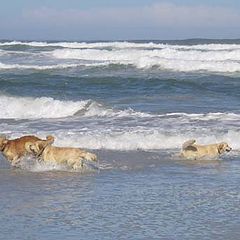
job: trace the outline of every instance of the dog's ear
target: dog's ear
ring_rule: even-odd
[[[2,140],[0,144],[0,151],[3,151],[6,146],[8,142],[8,140],[4,138],[5,139],[0,139]]]
[[[224,143],[220,143],[218,146],[218,150],[219,154],[220,154],[224,153],[225,149],[225,144]]]

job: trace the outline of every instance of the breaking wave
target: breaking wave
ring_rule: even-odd
[[[185,72],[200,71],[228,73],[240,72],[240,44],[209,44],[187,45],[175,45],[151,42],[147,43],[121,42],[97,42],[93,43],[81,42],[29,42],[13,41],[11,42],[0,42],[0,47],[9,46],[16,46],[13,51],[0,50],[0,56],[4,56],[4,54],[16,54],[18,45],[29,46],[33,48],[38,47],[36,51],[29,50],[19,51],[18,58],[22,51],[23,59],[19,62],[18,60],[14,63],[0,62],[0,69],[6,70],[11,69],[27,69],[44,70],[53,69],[76,68],[80,66],[87,67],[110,66],[114,64],[119,65],[127,65],[135,67],[139,69],[145,69],[156,68],[173,71],[180,71]],[[28,53],[31,54],[27,60],[23,57]],[[39,65],[39,62],[51,63],[52,64]]]
[[[61,59],[66,59],[90,61],[107,65],[113,64],[132,65],[141,69],[148,69],[154,67],[176,71],[199,71],[222,72],[240,72],[240,50],[230,51],[196,51],[198,50],[185,51],[168,48],[165,48],[161,50],[146,50],[126,49],[118,50],[80,49],[59,49],[52,52],[54,58]]]
[[[35,121],[24,121],[9,124],[5,122],[0,123],[2,134],[6,134],[13,138],[28,134],[34,134],[44,138],[51,133],[56,137],[55,146],[69,146],[93,149],[122,150],[129,150],[176,149],[180,149],[184,141],[191,139],[196,139],[201,144],[207,144],[224,141],[228,142],[234,149],[240,149],[240,133],[239,128],[240,114],[236,113],[209,113],[203,114],[175,113],[155,114],[136,112],[130,109],[122,110],[111,109],[91,100],[81,101],[62,101],[47,97],[35,98],[28,98],[5,96],[0,96],[0,119],[39,119],[43,118],[54,119],[54,122],[44,119],[44,124],[41,120]],[[70,116],[77,116],[74,119],[61,122],[63,120],[57,118],[69,117]]]
[[[44,97],[36,98],[5,96],[0,96],[0,119],[8,119],[12,118],[17,119],[26,119],[49,118],[58,118],[70,116],[74,115],[79,109],[84,108],[88,101],[79,101],[75,102],[71,101],[64,101],[56,100],[52,98],[48,97]]]
[[[148,129],[137,130],[137,128],[131,130],[122,128],[123,129],[110,130],[106,131],[99,129],[96,131],[91,131],[91,129],[87,132],[83,130],[79,132],[79,131],[72,132],[61,129],[50,133],[55,136],[55,141],[53,145],[63,147],[77,147],[87,149],[98,150],[131,151],[142,150],[146,151],[151,150],[167,150],[173,149],[180,150],[184,142],[190,139],[196,139],[198,144],[208,144],[226,142],[233,148],[234,152],[240,154],[240,144],[239,140],[240,136],[238,129],[233,129],[226,132],[212,132],[209,135],[209,131],[200,131],[193,130],[191,131],[179,132],[177,128],[175,133],[171,133],[160,129],[155,131]],[[33,134],[45,138],[50,132],[39,131]],[[12,132],[11,138],[22,136],[23,134]]]
[[[51,118],[62,118],[72,116],[84,116],[88,117],[97,116],[119,117],[134,116],[147,116],[150,114],[144,113],[136,112],[130,109],[126,110],[116,110],[109,108],[104,107],[102,104],[90,100],[80,101],[67,101],[57,100],[50,97],[42,97],[38,98],[24,97],[4,96],[0,96],[0,119],[28,119]]]
[[[215,51],[224,50],[238,50],[240,49],[240,45],[238,44],[213,44],[215,43],[207,44],[185,45],[179,45],[164,43],[155,43],[151,42],[143,43],[139,43],[123,41],[119,42],[63,42],[40,42],[34,41],[30,42],[16,41],[7,41],[5,42],[0,42],[0,46],[11,46],[20,45],[34,47],[57,47],[75,49],[84,49],[88,48],[92,49],[97,48],[108,48],[123,49],[127,48],[144,49],[162,49],[166,48],[175,49],[182,49],[189,50],[193,49],[198,50],[211,50]]]
[[[57,69],[72,68],[77,67],[83,65],[81,64],[62,64],[39,66],[41,65],[32,65],[14,64],[6,64],[0,63],[0,69],[6,70],[13,69],[32,70],[46,70]]]
[[[27,119],[50,118],[60,118],[72,116],[79,116],[92,117],[96,116],[105,117],[128,117],[151,118],[155,119],[162,118],[166,118],[176,119],[184,121],[188,120],[209,121],[209,120],[230,121],[240,121],[240,114],[234,113],[223,113],[219,112],[213,113],[207,113],[205,114],[201,113],[197,114],[193,113],[174,113],[158,114],[154,114],[143,112],[137,112],[131,109],[131,108],[123,110],[108,108],[100,103],[91,100],[73,101],[67,101],[59,100],[49,97],[41,97],[37,98],[29,97],[18,97],[14,96],[0,95],[0,119],[8,119],[12,118],[19,119]]]
[[[190,139],[197,139],[198,144],[208,144],[221,142],[226,141],[235,150],[240,150],[239,136],[240,138],[240,132],[236,130],[232,130],[225,133],[216,133],[211,135],[203,134],[200,135],[195,132],[178,133],[172,134],[164,133],[160,131],[155,131],[147,130],[145,131],[127,131],[107,133],[101,133],[93,135],[89,134],[78,134],[70,135],[60,131],[60,132],[55,133],[56,137],[56,141],[55,144],[61,146],[72,146],[93,149],[122,150],[120,151],[137,150],[146,150],[169,149],[181,149],[183,143]]]

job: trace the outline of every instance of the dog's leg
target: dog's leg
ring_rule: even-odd
[[[78,159],[74,158],[76,159],[70,159],[67,161],[67,165],[75,170],[81,169],[83,166],[83,158]]]
[[[97,156],[95,154],[88,152],[85,151],[81,153],[81,157],[89,161],[97,161]]]
[[[75,162],[72,167],[74,170],[78,170],[83,169],[83,161],[81,158],[80,160]]]
[[[20,159],[17,155],[16,158],[15,156],[11,162],[11,166],[17,167],[18,166],[20,162]]]

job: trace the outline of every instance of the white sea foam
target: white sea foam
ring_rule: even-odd
[[[121,65],[129,65],[141,69],[148,69],[154,67],[167,70],[188,72],[195,71],[222,72],[231,73],[240,72],[240,44],[210,44],[188,45],[177,45],[150,43],[116,42],[98,42],[94,43],[78,42],[22,42],[15,41],[11,42],[1,42],[0,46],[9,45],[28,45],[34,47],[53,47],[57,49],[49,51],[40,51],[27,61],[23,59],[19,62],[12,63],[0,62],[0,69],[6,70],[17,69],[27,69],[44,70],[53,69],[76,68],[80,66],[86,67],[107,66],[112,64]],[[39,56],[43,62],[52,64],[39,65]]]
[[[17,119],[27,119],[50,118],[61,118],[75,115],[89,117],[96,116],[105,117],[103,116],[112,117],[118,117],[137,116],[141,117],[148,116],[150,115],[146,113],[136,112],[130,109],[124,110],[116,110],[109,108],[104,107],[103,105],[96,102],[90,100],[80,101],[63,101],[54,99],[50,97],[30,98],[32,97],[19,97],[0,95],[0,119],[11,119],[9,118]]]
[[[25,170],[33,172],[37,172],[54,171],[68,171],[71,169],[68,169],[65,165],[61,164],[54,163],[50,162],[39,162],[38,160],[31,156],[27,156],[27,157],[22,158],[20,162],[17,167],[18,167]]]
[[[180,118],[183,118],[191,120],[207,121],[211,120],[228,121],[240,121],[240,114],[232,113],[225,113],[218,112],[214,113],[198,114],[176,113],[167,113],[166,116],[172,116]]]
[[[91,151],[103,149],[108,150],[130,151],[133,150],[161,150],[176,149],[180,150],[183,143],[190,139],[196,139],[199,144],[207,144],[223,142],[228,142],[235,152],[240,152],[240,144],[239,140],[240,136],[240,132],[236,129],[225,132],[215,132],[199,133],[194,130],[183,133],[176,132],[175,134],[171,134],[158,130],[153,131],[146,129],[142,131],[121,129],[117,131],[103,131],[99,130],[98,132],[93,131],[85,132],[74,132],[70,133],[69,131],[59,130],[52,133],[55,137],[54,145],[62,147],[77,147],[87,149],[92,149]],[[30,133],[45,138],[50,132],[38,131],[34,133]],[[18,137],[26,134],[20,133],[16,134],[13,129],[13,132],[7,134],[12,138]],[[59,166],[52,165],[53,169]],[[3,129],[2,133],[6,133]],[[38,168],[38,165],[34,166]]]
[[[17,167],[28,171],[35,172],[57,171],[79,172],[82,173],[92,172],[98,170],[98,169],[94,164],[92,165],[88,164],[87,160],[83,162],[83,166],[82,169],[74,170],[70,167],[65,164],[60,164],[53,162],[48,162],[40,161],[40,162],[35,158],[32,156],[25,156],[24,159],[23,157]]]
[[[183,49],[188,50],[192,49],[199,50],[213,50],[217,51],[222,50],[233,50],[240,49],[240,44],[208,44],[186,45],[178,45],[162,43],[156,43],[150,42],[146,43],[142,43],[126,42],[127,41],[119,42],[95,42],[91,43],[87,42],[38,42],[34,41],[30,42],[16,41],[9,41],[7,42],[0,42],[0,46],[7,46],[22,45],[34,47],[57,47],[70,48],[77,49],[75,48],[83,49],[87,48],[91,49],[96,48],[113,48],[118,49],[133,48],[140,49],[138,48],[149,49],[161,49],[165,48],[178,49]]]
[[[108,121],[107,127],[104,125],[96,123],[85,129],[77,130],[74,128],[68,132],[61,130],[55,132],[56,138],[56,144],[60,146],[72,146],[93,149],[128,150],[134,150],[141,149],[145,150],[158,149],[180,149],[184,141],[191,139],[196,139],[201,144],[207,144],[225,141],[229,143],[233,148],[235,150],[240,149],[240,144],[239,140],[240,136],[239,126],[240,114],[232,113],[216,113],[198,114],[176,113],[171,113],[167,114],[153,115],[143,116],[139,115],[134,118],[135,125],[116,124],[116,120]],[[172,126],[169,130],[169,125]]]
[[[195,50],[187,51],[182,51],[174,49],[167,48],[160,50],[153,50],[123,49],[119,50],[91,49],[60,49],[54,50],[52,54],[55,58],[64,59],[74,59],[102,61],[114,61],[119,62],[124,61],[129,62],[133,64],[140,58],[156,58],[168,60],[175,60],[198,61],[229,61],[227,60],[236,61],[240,61],[240,49],[235,51],[199,51]]]
[[[61,117],[70,115],[77,111],[80,117],[68,123],[69,119],[66,122],[61,119],[54,119],[54,126],[52,120],[31,121],[19,120],[22,122],[6,122],[0,123],[1,133],[13,138],[28,134],[34,134],[42,138],[46,138],[46,135],[52,134],[56,137],[55,146],[68,146],[92,149],[127,150],[135,150],[140,149],[144,150],[161,149],[180,149],[184,141],[191,139],[197,139],[199,144],[208,144],[226,141],[236,150],[240,149],[240,144],[239,140],[240,136],[239,126],[240,114],[232,113],[217,113],[199,114],[173,113],[156,115],[152,114],[147,115],[127,110],[123,111],[118,111],[108,110],[94,102],[88,101],[73,102],[67,101],[63,103],[49,98],[39,98],[30,103],[29,99],[15,99],[7,98],[8,102],[12,108],[11,116],[3,116],[3,118],[13,117],[14,118],[40,118],[44,117],[51,118]],[[124,123],[124,116],[131,117],[134,121]],[[4,109],[1,104],[0,109]],[[88,114],[93,118],[89,118]],[[102,117],[100,120],[99,115]]]
[[[177,133],[173,134],[164,133],[160,131],[152,131],[148,130],[142,131],[126,131],[126,129],[121,132],[117,132],[79,133],[70,134],[63,131],[59,131],[55,133],[56,140],[54,145],[61,146],[70,146],[91,149],[121,150],[122,151],[135,150],[172,149],[181,149],[182,144],[186,141],[190,139],[197,139],[198,144],[208,144],[222,142],[224,141],[229,143],[229,145],[235,150],[240,150],[240,145],[239,141],[240,133],[238,130],[231,130],[226,133],[222,133],[200,134],[193,131],[182,134]]]
[[[132,65],[138,68],[145,69],[156,67],[176,71],[199,71],[222,72],[240,72],[240,50],[230,51],[196,51],[198,50],[185,51],[168,48],[160,50],[153,50],[123,49],[119,50],[93,49],[62,49],[54,50],[52,54],[54,58],[61,59],[82,60],[105,64],[115,64]]]
[[[38,70],[36,71],[49,70],[59,69],[76,68],[81,66],[88,67],[95,67],[106,66],[114,64],[128,65],[132,65],[140,69],[148,69],[153,67],[157,67],[161,69],[176,71],[188,72],[197,71],[205,71],[214,72],[229,73],[240,72],[240,63],[236,62],[213,62],[195,61],[191,62],[182,60],[170,60],[155,58],[144,57],[136,59],[136,62],[131,62],[130,60],[112,61],[107,60],[107,62],[84,63],[80,64],[67,64],[45,65],[33,65],[11,64],[6,64],[0,63],[0,70]]]
[[[0,118],[5,119],[13,118],[20,119],[26,119],[49,118],[58,118],[70,116],[74,115],[78,111],[83,108],[89,101],[75,101],[77,102],[69,101],[64,101],[56,100],[52,98],[48,97],[35,98],[6,96],[0,96]]]
[[[151,117],[152,115],[147,113],[139,112],[135,111],[130,108],[125,110],[120,110],[109,108],[107,108],[101,104],[94,101],[89,101],[89,104],[86,104],[86,106],[75,114],[76,115],[82,115],[86,117],[91,117],[95,116],[104,117],[116,117],[120,118],[127,117]]]
[[[240,121],[240,114],[234,113],[213,113],[199,114],[177,113],[155,114],[146,113],[142,112],[138,112],[131,109],[120,110],[116,109],[108,108],[101,104],[91,100],[79,101],[69,101],[57,100],[50,97],[42,97],[38,98],[26,97],[18,97],[12,96],[0,95],[0,118],[3,119],[15,118],[18,119],[27,119],[50,118],[59,118],[71,116],[76,115],[74,116],[95,117],[93,116],[114,118],[135,117],[140,119],[143,118],[150,119],[158,121],[163,118],[176,119],[176,118],[183,121],[188,120],[207,121],[211,120],[220,121]]]
[[[72,68],[77,67],[83,65],[81,64],[65,64],[47,65],[42,65],[44,66],[36,65],[32,65],[14,64],[5,64],[0,62],[0,69],[6,70],[13,69],[21,69],[28,70],[26,69],[41,70],[46,70],[57,69]]]

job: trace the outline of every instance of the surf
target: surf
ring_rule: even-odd
[[[23,70],[36,70],[40,71],[53,70],[58,70],[72,68],[78,69],[82,68],[110,67],[114,65],[132,67],[141,70],[145,70],[158,69],[159,71],[192,72],[230,73],[240,73],[240,44],[225,44],[227,43],[217,44],[212,43],[206,44],[198,44],[192,45],[146,42],[144,43],[128,42],[41,42],[5,41],[7,42],[0,42],[0,54],[1,58],[0,65],[0,70],[12,70],[16,69]],[[18,52],[18,57],[15,62],[9,62],[7,59]],[[24,46],[28,48],[18,50],[17,50],[16,46]],[[45,63],[50,63],[39,65],[39,59]],[[10,52],[11,46],[13,48]]]

